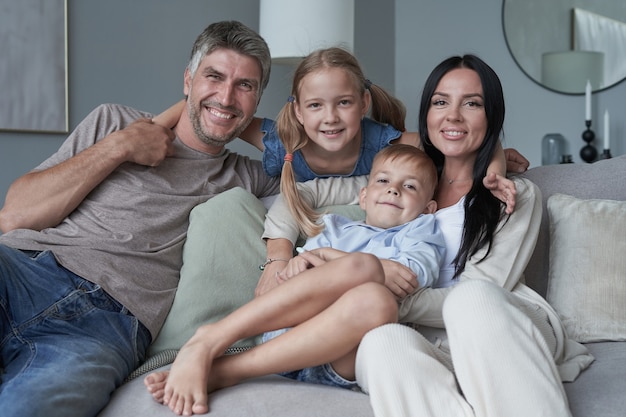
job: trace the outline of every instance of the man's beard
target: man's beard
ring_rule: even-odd
[[[217,136],[208,132],[203,129],[200,114],[199,108],[207,103],[202,103],[198,106],[195,106],[189,102],[189,114],[194,132],[201,141],[211,146],[222,147],[237,138],[242,131],[244,131],[254,116],[252,116],[247,119],[243,119],[231,132]],[[217,103],[208,103],[213,107],[220,109],[225,108]],[[228,108],[229,111],[239,115],[242,113],[236,109]]]

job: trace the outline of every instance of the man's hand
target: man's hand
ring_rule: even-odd
[[[522,173],[528,169],[529,165],[529,161],[514,148],[508,148],[504,150],[505,155],[507,172]]]
[[[500,175],[493,173],[488,173],[486,177],[483,180],[483,185],[497,198],[506,204],[506,213],[510,214],[514,211],[516,202],[516,190],[514,182]]]
[[[168,128],[154,124],[150,119],[139,119],[123,129],[113,132],[91,146],[69,159],[53,167],[39,171],[32,171],[17,179],[8,190],[4,206],[0,214],[0,228],[4,233],[17,228],[26,228],[38,230],[57,225],[77,207],[89,193],[105,179],[122,163],[131,162],[148,166],[157,166],[169,155],[173,153],[174,132]]]
[[[175,135],[171,129],[155,124],[151,119],[139,119],[117,133],[122,137],[118,139],[118,144],[125,154],[127,161],[136,163],[141,165],[154,167],[159,165],[167,156],[170,156],[174,154],[173,142]]]
[[[399,300],[414,292],[419,286],[416,275],[411,269],[395,261],[381,259],[381,262],[385,276],[385,285],[395,296]]]

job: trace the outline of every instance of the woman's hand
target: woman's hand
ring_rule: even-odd
[[[419,286],[416,275],[411,269],[395,261],[385,259],[381,259],[381,264],[382,264],[385,277],[385,285],[395,296],[399,301],[416,290]]]
[[[516,195],[517,193],[514,182],[500,175],[499,175],[492,172],[487,174],[483,180],[483,185],[497,198],[506,204],[506,213],[510,214],[514,211],[516,202]]]

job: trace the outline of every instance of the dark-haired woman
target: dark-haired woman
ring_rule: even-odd
[[[522,283],[522,273],[533,251],[541,217],[541,204],[537,187],[529,181],[516,179],[517,201],[514,214],[506,215],[500,202],[487,190],[482,181],[502,130],[505,110],[502,88],[496,73],[477,56],[467,55],[446,59],[432,71],[424,87],[419,116],[419,130],[426,149],[438,166],[440,181],[435,198],[438,204],[437,220],[445,232],[448,270],[440,275],[437,288],[424,288],[412,295],[412,302],[403,304],[409,311],[401,312],[418,330],[398,323],[382,326],[367,333],[359,347],[356,365],[357,382],[370,396],[375,415],[379,417],[424,416],[451,417],[470,416],[519,417],[538,416],[571,416],[561,381],[574,379],[593,359],[583,346],[568,339],[556,314],[543,298]]]

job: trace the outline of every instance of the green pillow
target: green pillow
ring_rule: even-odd
[[[221,194],[194,208],[190,215],[190,223],[183,251],[183,262],[179,284],[172,307],[160,332],[148,351],[150,357],[160,352],[179,349],[202,324],[219,320],[254,297],[254,292],[261,273],[259,266],[266,258],[266,246],[261,238],[263,231],[266,210],[262,202],[243,188],[235,188]],[[361,221],[365,215],[358,205],[346,206],[331,206],[319,210],[333,212]],[[259,336],[241,340],[234,344],[233,348],[247,348],[255,345],[261,340]]]
[[[194,333],[202,324],[219,320],[254,297],[254,291],[261,273],[258,266],[264,261],[266,254],[266,246],[261,238],[266,210],[261,201],[243,188],[234,188],[221,194],[194,208],[191,213],[187,238],[183,251],[183,262],[178,289],[171,309],[159,334],[149,349],[149,357],[167,349],[179,349]],[[236,342],[237,347],[253,346],[256,341],[254,337]]]

